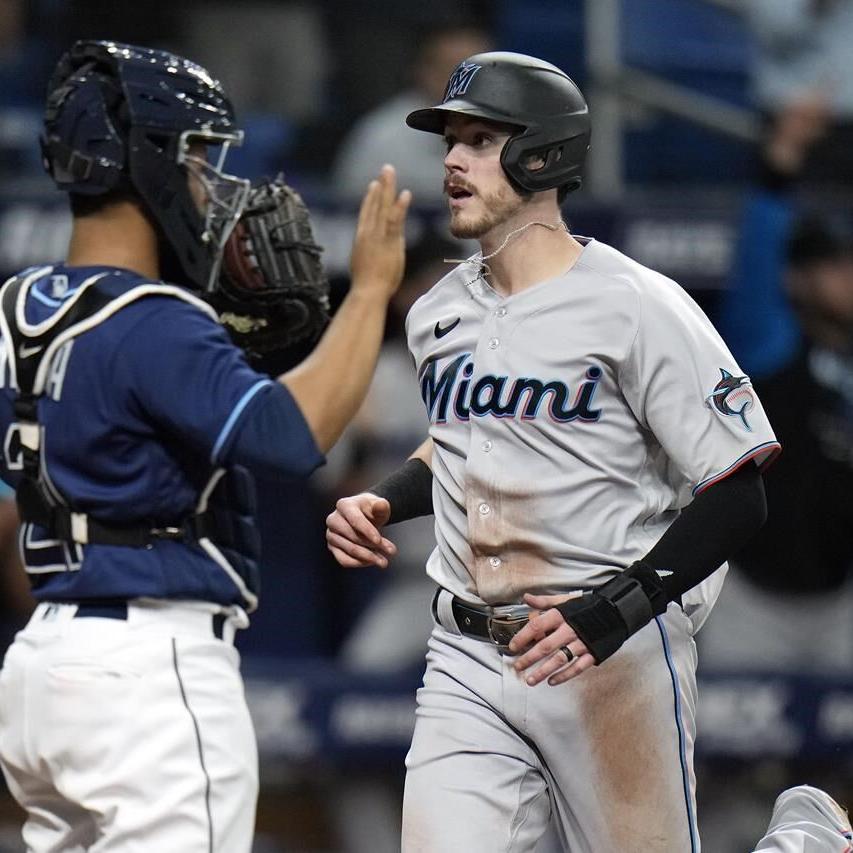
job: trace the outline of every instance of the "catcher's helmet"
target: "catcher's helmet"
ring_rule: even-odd
[[[405,121],[414,129],[443,134],[448,114],[457,114],[515,125],[518,129],[506,143],[501,153],[501,163],[507,176],[525,191],[539,191],[562,187],[572,190],[581,186],[583,167],[589,146],[590,124],[587,103],[575,83],[556,66],[530,56],[509,52],[488,52],[472,56],[462,62],[451,75],[441,105],[411,112]]]
[[[233,110],[220,85],[204,68],[168,52],[106,41],[78,41],[60,60],[49,85],[41,143],[45,167],[59,188],[78,195],[97,196],[113,191],[131,192],[139,198],[161,234],[161,243],[172,250],[188,285],[200,290],[213,289],[224,244],[245,202],[249,183],[221,172],[229,145],[242,142],[242,131],[236,127]],[[192,170],[205,189],[205,214],[200,213],[188,187],[187,168]],[[206,159],[189,148],[196,141],[208,152]]]

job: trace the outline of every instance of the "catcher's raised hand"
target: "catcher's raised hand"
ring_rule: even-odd
[[[339,564],[347,568],[374,565],[384,568],[388,566],[388,559],[396,553],[396,546],[389,540],[381,535],[380,528],[386,524],[390,516],[390,505],[387,500],[369,492],[365,492],[354,496],[338,499],[335,510],[326,518],[327,529],[326,536],[328,548]]]
[[[371,181],[361,204],[351,258],[352,289],[356,292],[378,290],[388,299],[399,286],[403,274],[405,250],[404,229],[406,215],[411,199],[411,194],[407,189],[397,194],[395,169],[387,163],[382,169],[377,180]]]

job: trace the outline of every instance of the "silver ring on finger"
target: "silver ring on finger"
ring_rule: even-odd
[[[572,662],[575,656],[567,645],[559,648],[558,650],[565,655],[567,664]]]

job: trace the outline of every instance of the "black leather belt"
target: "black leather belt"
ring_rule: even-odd
[[[478,639],[490,642],[502,648],[508,646],[513,637],[528,623],[530,609],[525,605],[510,605],[499,607],[477,605],[466,602],[452,595],[451,607],[454,619],[459,630],[462,634]],[[433,600],[432,607],[433,617],[440,622],[437,609],[439,597],[444,588],[439,587]],[[681,597],[676,602],[683,608]]]
[[[91,601],[72,602],[74,601],[54,602],[58,604],[77,604],[77,608],[73,618],[105,618],[126,621],[128,617],[128,602],[121,600],[89,600]],[[224,626],[227,617],[223,614],[211,614],[211,629],[214,636],[218,639],[222,639]]]
[[[128,615],[128,605],[126,601],[90,601],[77,603],[77,609],[73,618],[107,618],[127,621]]]
[[[529,608],[525,605],[512,605],[498,608],[467,603],[453,595],[451,605],[454,620],[460,632],[473,638],[489,642],[501,647],[506,647],[514,636],[529,622]],[[437,591],[433,604],[433,611],[437,618],[437,602],[442,589]]]

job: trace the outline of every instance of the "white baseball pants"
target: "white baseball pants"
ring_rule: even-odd
[[[460,634],[449,609],[439,597],[437,624],[430,640],[424,684],[418,692],[416,726],[406,764],[402,853],[532,853],[553,815],[564,849],[573,853],[628,851],[637,853],[699,853],[692,760],[695,731],[696,655],[691,622],[676,604],[632,637],[612,658],[563,685],[530,687],[512,667],[513,657],[501,654],[496,646]]]
[[[233,647],[234,619],[218,640],[211,627],[213,604],[151,602],[129,605],[127,619],[74,617],[78,606],[40,604],[7,653],[0,676],[0,762],[11,792],[28,813],[22,836],[30,853],[180,851],[184,853],[248,853],[252,843],[258,780],[256,741],[244,696],[238,653]]]

